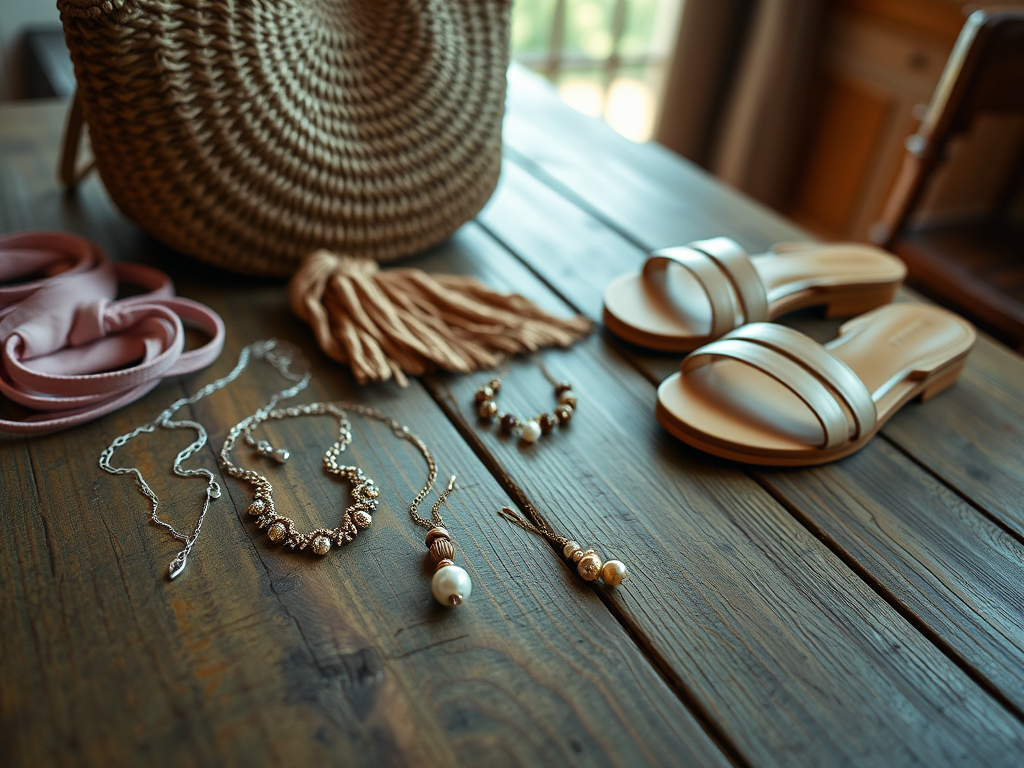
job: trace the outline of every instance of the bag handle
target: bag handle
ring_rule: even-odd
[[[69,107],[62,143],[61,156],[58,171],[58,179],[66,190],[72,190],[83,180],[94,167],[94,161],[90,160],[81,167],[77,167],[78,155],[81,143],[82,129],[84,125],[83,104],[77,89]]]

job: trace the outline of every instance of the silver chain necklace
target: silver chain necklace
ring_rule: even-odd
[[[325,461],[328,471],[344,475],[348,473],[365,497],[358,496],[353,516],[376,507],[376,492],[372,483],[357,468],[339,466],[336,459],[353,440],[346,410],[378,421],[388,426],[397,438],[409,442],[421,453],[428,466],[427,480],[408,507],[409,517],[416,525],[428,529],[425,545],[435,569],[431,584],[434,597],[443,605],[456,607],[469,597],[473,587],[468,572],[453,563],[454,547],[439,510],[455,487],[454,475],[432,506],[430,519],[419,516],[418,508],[433,487],[437,474],[437,464],[425,443],[408,428],[375,408],[356,403],[316,403],[277,409],[278,402],[293,397],[306,388],[311,378],[308,365],[295,347],[272,339],[251,344],[242,350],[235,368],[228,375],[201,388],[194,395],[176,400],[153,421],[115,439],[100,455],[99,466],[114,475],[133,475],[139,491],[149,499],[151,506],[150,519],[185,545],[169,566],[169,578],[173,579],[182,573],[199,536],[211,499],[219,498],[221,490],[211,471],[203,468],[187,469],[181,464],[205,445],[208,438],[206,429],[197,422],[189,420],[171,421],[172,416],[184,406],[193,404],[233,382],[247,367],[252,359],[262,359],[274,367],[282,377],[295,384],[274,394],[267,403],[230,429],[219,455],[220,465],[226,473],[254,484],[257,489],[257,498],[249,508],[250,513],[257,516],[260,527],[281,526],[283,543],[302,549],[308,546],[318,554],[326,554],[330,547],[330,534],[338,545],[351,538],[357,525],[332,531],[318,530],[309,535],[289,537],[291,520],[276,515],[267,479],[230,461],[230,454],[240,437],[260,454],[285,462],[289,456],[286,450],[273,448],[267,441],[254,439],[252,431],[266,420],[306,415],[331,414],[339,419],[340,439],[326,452]],[[159,500],[137,467],[115,467],[109,464],[114,452],[139,434],[155,432],[157,428],[177,429],[185,427],[195,429],[197,440],[176,455],[173,472],[180,477],[202,476],[208,478],[205,500],[192,535],[185,535],[158,517]]]
[[[297,349],[289,344],[273,339],[253,343],[242,350],[235,368],[226,376],[203,387],[191,396],[178,399],[172,403],[153,421],[116,438],[99,456],[99,467],[114,475],[133,475],[140,492],[150,500],[150,520],[168,531],[171,536],[186,545],[169,564],[169,578],[173,579],[182,573],[199,536],[211,499],[220,498],[221,489],[212,471],[204,468],[185,468],[182,463],[207,444],[207,430],[198,422],[186,419],[171,421],[174,414],[183,407],[193,404],[233,382],[246,369],[251,359],[262,359],[275,368],[282,377],[295,384],[276,393],[253,416],[262,418],[276,407],[279,402],[293,397],[306,388],[311,378],[308,366]],[[115,451],[140,434],[155,432],[157,428],[175,429],[184,428],[195,429],[197,436],[195,441],[177,454],[173,464],[173,472],[180,477],[202,476],[208,480],[203,506],[192,534],[181,533],[158,516],[159,500],[137,467],[115,467],[109,463]]]

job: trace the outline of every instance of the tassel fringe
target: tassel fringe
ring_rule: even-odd
[[[466,372],[497,366],[504,357],[551,346],[568,347],[591,331],[592,323],[582,316],[563,319],[550,315],[519,294],[499,294],[475,278],[449,275],[429,275],[418,269],[398,268],[382,271],[372,259],[336,255],[321,249],[306,257],[289,285],[289,299],[293,312],[310,324],[323,351],[334,360],[351,366],[358,383],[379,382],[393,379],[401,386],[408,386],[408,376],[418,376],[438,370]]]

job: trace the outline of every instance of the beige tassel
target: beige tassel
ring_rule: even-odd
[[[519,294],[499,294],[475,278],[449,275],[429,275],[417,269],[397,268],[382,271],[372,259],[340,256],[321,249],[306,257],[289,285],[290,306],[297,315],[310,324],[323,351],[337,361],[350,365],[359,383],[393,380],[407,387],[407,376],[417,376],[437,370],[465,372],[497,366],[504,357],[550,346],[568,347],[591,331],[592,323],[582,316],[560,319],[548,314]]]

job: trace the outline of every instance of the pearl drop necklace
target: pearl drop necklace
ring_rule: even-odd
[[[406,426],[374,408],[356,403],[333,402],[309,404],[271,411],[261,409],[232,428],[221,450],[220,461],[225,472],[255,484],[258,492],[249,512],[258,516],[257,525],[262,528],[269,526],[268,533],[272,540],[301,550],[308,545],[319,556],[330,551],[332,542],[340,545],[354,539],[358,528],[368,528],[371,521],[370,512],[377,507],[378,493],[373,484],[358,468],[337,466],[337,457],[353,441],[346,411],[379,421],[389,427],[397,438],[412,443],[424,458],[428,466],[427,480],[408,508],[410,519],[417,525],[428,529],[426,545],[435,570],[431,581],[431,591],[436,600],[447,607],[457,607],[471,595],[472,583],[468,573],[454,563],[454,546],[440,514],[440,508],[455,489],[455,475],[433,503],[429,521],[418,514],[419,505],[432,489],[437,475],[437,464],[425,443]],[[304,535],[294,531],[292,521],[276,515],[273,507],[270,483],[265,478],[232,463],[230,453],[240,435],[260,453],[282,462],[288,458],[288,450],[274,449],[267,441],[255,441],[250,432],[258,424],[268,419],[328,413],[337,417],[341,425],[341,438],[326,452],[325,461],[328,471],[339,474],[356,483],[356,504],[345,513],[341,527],[332,531],[320,530]]]

